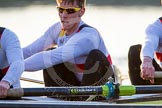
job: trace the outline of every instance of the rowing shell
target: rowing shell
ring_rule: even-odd
[[[65,101],[57,99],[45,97],[44,96],[42,97],[22,97],[21,99],[17,100],[0,100],[0,108],[120,108],[118,107],[123,108],[155,108],[155,107],[157,108],[162,107],[162,103],[161,105],[154,105],[152,104],[150,105],[146,104],[148,105],[140,104],[135,104],[131,103],[131,104],[124,103],[124,104],[112,102],[93,102],[77,101]]]
[[[67,96],[68,95],[78,95],[76,96],[85,95],[93,95],[110,96],[111,93],[112,95],[112,91],[111,89],[117,86],[112,85],[113,86],[109,87],[110,85],[103,85],[105,86],[87,87],[60,87],[52,88],[54,87],[48,88],[30,88],[10,89],[7,96],[11,97],[15,97],[14,96],[18,97],[22,97],[21,99],[11,100],[0,100],[0,108],[61,108],[59,107],[68,108],[120,108],[118,107],[125,108],[149,108],[162,107],[162,104],[156,105],[148,105],[129,103],[133,102],[131,97],[136,97],[136,100],[142,99],[144,100],[147,98],[157,97],[156,99],[154,98],[153,100],[158,100],[162,99],[162,96],[159,94],[151,94],[154,93],[162,93],[162,86],[135,86],[120,86],[118,87],[118,91],[116,92],[113,91],[113,93],[118,93],[121,97],[118,99],[111,99],[104,101],[97,102],[93,101],[89,102],[83,101],[67,101],[46,97],[48,96],[55,95],[59,95],[58,94]],[[35,96],[33,97],[30,96]]]

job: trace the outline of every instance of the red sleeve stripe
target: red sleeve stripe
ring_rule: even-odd
[[[158,52],[155,53],[155,54],[157,58],[161,63],[162,61],[162,53]]]
[[[5,74],[6,74],[9,68],[10,67],[5,67],[7,68],[2,69],[2,73]]]
[[[162,17],[159,18],[159,19],[162,24]]]
[[[162,23],[162,19],[160,19],[161,24]]]
[[[84,64],[76,64],[77,66],[78,67],[83,70],[85,69],[85,68]]]
[[[107,58],[110,63],[111,65],[112,63],[111,56],[109,54]]]

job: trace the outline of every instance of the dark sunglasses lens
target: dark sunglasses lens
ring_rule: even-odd
[[[57,10],[58,8],[59,13],[63,13],[64,11],[65,10],[66,10],[66,11],[68,14],[72,14],[76,12],[75,9],[65,9],[58,7]]]
[[[75,9],[66,9],[67,13],[70,14],[75,13]]]
[[[59,8],[58,6],[58,9],[59,13],[63,13],[64,9],[63,8]]]

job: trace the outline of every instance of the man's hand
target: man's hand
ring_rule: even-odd
[[[151,84],[154,84],[154,79],[155,69],[152,63],[152,59],[149,57],[144,57],[144,58],[141,65],[141,78],[145,80],[150,80]]]
[[[0,98],[5,98],[7,96],[7,92],[10,87],[10,86],[9,82],[2,80],[0,82]]]

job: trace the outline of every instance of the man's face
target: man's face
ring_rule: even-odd
[[[63,29],[68,30],[69,30],[79,23],[81,19],[81,17],[84,13],[83,9],[84,11],[84,9],[79,8],[79,7],[75,1],[72,5],[72,3],[69,4],[63,0],[62,3],[58,4],[58,7],[57,7],[61,23],[61,24],[63,28]]]

